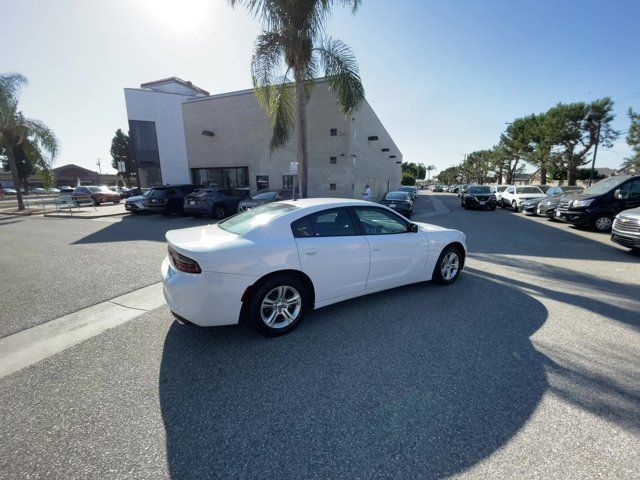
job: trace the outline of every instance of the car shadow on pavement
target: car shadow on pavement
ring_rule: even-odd
[[[115,242],[137,241],[144,240],[148,241],[165,242],[165,233],[170,230],[200,226],[216,223],[218,221],[210,218],[204,218],[198,219],[173,215],[171,216],[164,216],[152,214],[130,214],[122,217],[118,221],[106,224],[107,226],[76,241],[72,244],[106,243]],[[89,221],[91,220],[65,219],[69,221]]]
[[[160,402],[166,433],[168,464],[173,478],[440,478],[464,471],[491,455],[514,436],[527,422],[548,387],[545,371],[546,358],[534,348],[529,338],[544,324],[548,313],[543,305],[528,294],[480,274],[464,275],[449,288],[424,283],[383,292],[315,310],[294,333],[276,339],[261,338],[248,326],[203,329],[172,324],[165,340],[159,383]],[[482,312],[473,305],[484,304]]]

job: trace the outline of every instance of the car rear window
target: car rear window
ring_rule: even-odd
[[[291,204],[271,203],[238,214],[221,221],[217,224],[221,229],[238,235],[242,235],[254,229],[265,225],[269,223],[273,220],[285,214],[298,208],[297,206]]]
[[[390,192],[386,194],[385,199],[388,200],[406,201],[408,198],[408,194],[404,192]]]

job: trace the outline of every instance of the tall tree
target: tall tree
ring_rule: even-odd
[[[112,159],[111,163],[113,168],[118,171],[118,161],[125,161],[125,171],[119,173],[127,185],[129,184],[129,178],[131,170],[133,167],[133,160],[134,156],[133,149],[133,145],[130,136],[126,134],[119,127],[116,131],[111,144],[110,152]]]
[[[490,171],[493,154],[491,150],[478,150],[480,151],[475,151],[468,155],[461,166],[462,171],[464,172],[468,180],[475,180],[480,184],[484,184]]]
[[[558,160],[559,156],[552,154],[552,149],[554,145],[555,132],[551,123],[546,114],[533,114],[525,117],[525,130],[524,135],[529,147],[524,157],[527,162],[537,167],[540,173],[540,183],[545,186],[547,182],[547,171],[553,162]]]
[[[611,147],[619,134],[611,125],[614,118],[613,107],[613,102],[609,97],[593,101],[589,104],[582,102],[567,104],[560,103],[548,111],[546,115],[549,128],[552,133],[554,146],[559,147],[563,165],[567,172],[568,185],[575,185],[578,168],[589,161],[588,155],[593,147],[598,143],[605,147]]]
[[[506,177],[507,184],[512,184],[516,175],[524,166],[523,161],[531,154],[532,148],[529,140],[530,122],[525,118],[517,118],[510,124],[500,138],[499,151],[502,156],[503,161],[506,171],[507,179]]]
[[[326,23],[336,4],[349,6],[354,14],[362,0],[228,0],[232,6],[243,6],[262,21],[263,31],[257,38],[251,66],[255,95],[270,119],[273,132],[270,147],[272,151],[286,144],[294,127],[297,137],[299,169],[302,186],[301,191],[303,198],[308,195],[308,157],[306,107],[317,75],[322,69],[330,91],[336,96],[339,109],[347,116],[358,107],[364,98],[364,92],[355,58],[348,46],[341,41],[324,35]]]
[[[16,159],[16,152],[20,147],[29,159],[38,165],[41,169],[48,170],[58,151],[58,141],[52,131],[41,121],[25,117],[18,109],[18,95],[21,88],[27,83],[27,79],[22,75],[15,73],[0,74],[0,145],[4,150],[8,159],[8,163],[17,192],[18,210],[24,210],[24,204],[20,188],[20,181]],[[43,150],[50,154],[48,160],[43,154]]]
[[[459,166],[453,166],[443,170],[438,174],[438,181],[444,184],[451,184],[457,182],[460,175],[461,175],[461,171]]]
[[[631,122],[626,139],[627,144],[632,148],[632,156],[625,158],[621,168],[628,173],[633,173],[640,172],[640,114],[635,112],[630,108],[627,113]]]

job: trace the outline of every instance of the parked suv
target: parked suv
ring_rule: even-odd
[[[611,240],[619,244],[632,249],[640,250],[640,208],[634,208],[620,213],[616,216],[612,226]]]
[[[174,213],[184,214],[183,206],[185,197],[200,187],[196,185],[185,184],[183,185],[167,185],[159,187],[154,187],[152,192],[146,199],[146,207],[149,211],[159,213],[163,215],[167,215]]]
[[[205,187],[197,190],[191,193],[185,197],[183,208],[185,213],[194,217],[200,217],[204,215],[209,215],[213,218],[222,219],[231,214],[235,214],[238,209],[238,205],[241,201],[249,196],[249,190],[236,188]]]
[[[501,208],[511,207],[514,212],[520,211],[521,206],[521,202],[535,198],[545,197],[544,192],[536,186],[509,186],[502,194],[501,202],[500,204]]]
[[[640,207],[640,176],[627,176],[615,176],[603,179],[585,190],[580,194],[566,197],[560,201],[554,215],[555,220],[566,221],[578,226],[593,226],[597,231],[606,232],[611,230],[614,218],[621,211],[633,208]]]

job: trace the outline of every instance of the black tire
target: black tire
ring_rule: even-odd
[[[503,199],[501,199],[500,206],[503,210],[504,208],[505,210],[506,206]]]
[[[217,205],[213,207],[212,213],[212,217],[215,219],[221,220],[225,218],[227,214],[227,213],[226,209],[224,205]]]
[[[454,282],[458,278],[463,265],[464,259],[462,250],[458,246],[450,245],[445,247],[441,253],[435,266],[432,278],[434,282],[443,285],[448,285]],[[443,265],[446,258],[452,253],[457,256],[457,269],[451,278],[446,278],[446,276],[443,272]]]
[[[259,284],[249,300],[248,309],[248,320],[260,334],[271,337],[281,336],[291,332],[300,325],[310,307],[310,296],[305,284],[293,275],[277,275]],[[294,298],[296,292],[300,299],[299,306],[293,305],[285,307],[283,303],[279,304],[280,310],[262,305],[265,300],[276,300],[281,303],[281,298],[277,297],[279,288],[286,288],[284,295],[285,300]],[[268,319],[262,318],[271,316],[270,311],[275,313],[273,326],[267,323]],[[296,314],[294,319],[290,321],[286,318],[285,310],[290,314]]]
[[[613,220],[609,215],[599,215],[593,222],[592,226],[599,232],[605,233],[611,231]]]
[[[511,204],[512,211],[515,213],[519,212],[519,208],[515,200],[513,200]]]

